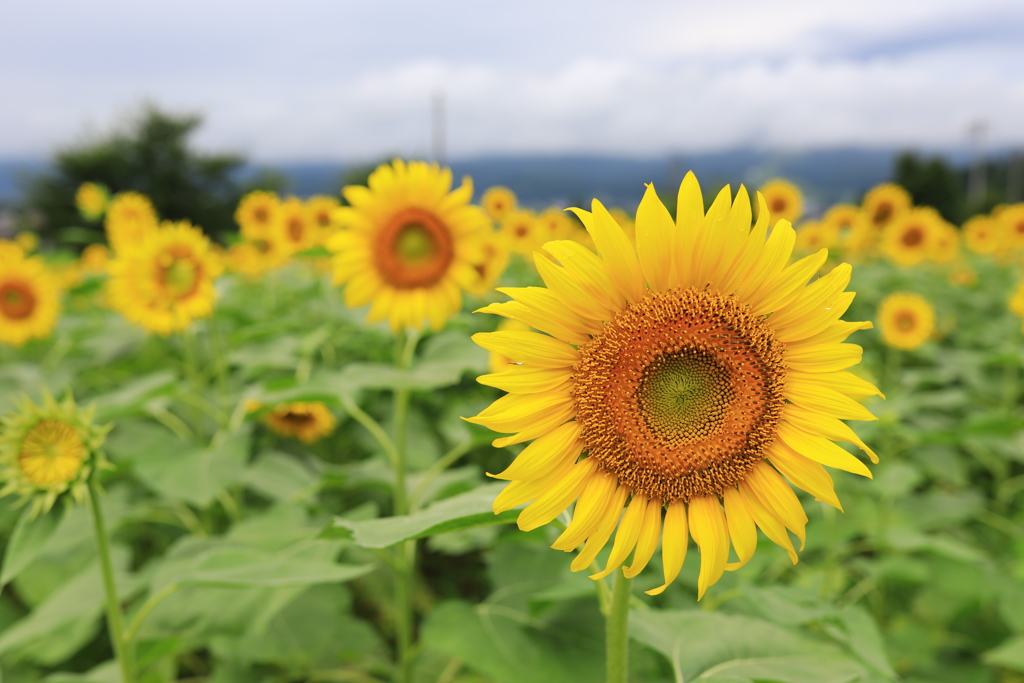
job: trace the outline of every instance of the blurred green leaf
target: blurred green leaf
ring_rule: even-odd
[[[135,463],[135,472],[150,488],[171,499],[206,507],[227,487],[240,482],[245,474],[250,444],[250,429],[246,427],[227,436],[221,443],[203,448],[191,447],[179,452],[170,451],[141,453]]]
[[[126,415],[140,414],[144,412],[144,405],[150,398],[171,392],[177,385],[177,376],[169,370],[161,370],[128,382],[115,391],[98,396],[94,398],[97,408],[95,419],[102,422]]]
[[[25,507],[15,526],[4,552],[2,568],[0,572],[0,588],[5,586],[33,561],[45,545],[50,540],[64,516],[64,504],[53,507],[47,514],[33,515],[30,505]]]

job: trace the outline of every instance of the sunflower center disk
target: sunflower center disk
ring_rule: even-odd
[[[81,439],[72,427],[58,420],[42,420],[23,437],[18,459],[20,468],[28,479],[39,485],[56,484],[69,481],[75,477],[81,468],[85,455],[85,449]]]
[[[189,295],[195,290],[199,277],[198,265],[190,259],[176,258],[167,266],[163,270],[162,276],[164,285],[170,294],[176,298],[182,298]]]
[[[783,390],[785,379],[782,346],[762,319],[750,315],[747,306],[728,296],[690,288],[649,295],[630,306],[605,326],[604,332],[580,348],[581,358],[575,368],[574,398],[588,453],[632,491],[665,502],[721,493],[737,484],[765,455],[772,442],[784,403]]]
[[[390,285],[400,289],[407,289],[432,286],[442,279],[454,258],[453,238],[447,226],[433,213],[415,208],[398,212],[380,231],[375,250],[375,255],[379,272]]]
[[[20,283],[14,282],[10,282],[0,285],[0,313],[9,320],[21,320],[29,317],[35,308],[36,300],[30,288]]]

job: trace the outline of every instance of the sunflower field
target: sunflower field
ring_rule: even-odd
[[[236,207],[237,234],[223,246],[188,221],[162,221],[147,196],[85,183],[75,197],[83,222],[103,229],[107,241],[75,252],[24,233],[0,244],[0,585],[0,669],[5,683],[323,682],[388,683],[885,683],[1024,683],[1024,415],[1022,411],[1024,204],[1002,206],[956,227],[891,183],[807,222],[799,188],[783,180],[709,195],[689,173],[678,188],[639,187],[633,208],[524,209],[511,188],[492,187],[475,204],[473,184],[432,163],[395,160],[335,197],[294,198],[252,191]]]

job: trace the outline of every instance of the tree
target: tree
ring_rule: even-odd
[[[902,186],[911,194],[914,204],[931,206],[938,210],[946,220],[958,224],[963,221],[966,201],[965,192],[957,173],[940,156],[925,159],[912,152],[903,152],[896,160],[893,181]]]
[[[104,184],[113,192],[132,190],[149,195],[162,219],[177,220],[188,219],[213,236],[236,231],[233,219],[234,210],[241,196],[251,188],[277,189],[281,183],[278,177],[263,175],[248,183],[242,183],[241,172],[246,160],[237,154],[200,154],[190,147],[190,138],[202,123],[202,116],[170,114],[147,104],[125,130],[115,132],[104,138],[58,152],[49,171],[29,179],[26,189],[24,207],[40,218],[39,229],[44,236],[57,239],[70,237],[76,241],[92,241],[102,239],[99,231],[64,230],[83,223],[74,205],[74,194],[82,182],[90,181]]]

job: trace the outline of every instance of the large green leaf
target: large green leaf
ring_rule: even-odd
[[[992,666],[996,666],[1024,673],[1024,634],[1019,634],[1012,637],[997,647],[987,651],[981,656],[984,662]]]
[[[63,517],[65,507],[60,505],[41,515],[33,515],[30,507],[26,507],[19,518],[4,552],[2,569],[0,569],[0,588],[5,586],[33,561],[53,535]]]
[[[496,516],[492,510],[492,503],[499,492],[504,488],[505,484],[488,484],[468,492],[441,501],[419,512],[409,515],[362,521],[357,521],[336,517],[321,535],[326,538],[350,538],[364,548],[384,548],[406,540],[421,538],[443,533],[496,524],[511,523],[517,519],[519,511],[515,509]]]
[[[630,614],[630,630],[632,637],[666,656],[685,681],[718,676],[789,683],[844,683],[855,680],[868,674],[863,667],[836,647],[810,639],[783,627],[752,617],[695,611],[632,610]]]
[[[244,473],[243,482],[254,490],[275,500],[290,500],[310,497],[317,491],[319,478],[310,468],[294,456],[275,451],[261,454]]]
[[[229,435],[221,443],[202,448],[191,447],[178,452],[168,451],[140,454],[135,463],[135,472],[151,488],[167,498],[206,507],[227,487],[240,482],[244,476],[249,455],[250,429],[246,427]]]
[[[144,405],[149,399],[162,394],[168,393],[174,389],[177,383],[177,378],[175,374],[167,370],[161,370],[130,381],[114,391],[94,398],[97,407],[96,420],[105,421],[125,415],[139,414],[144,412]]]

